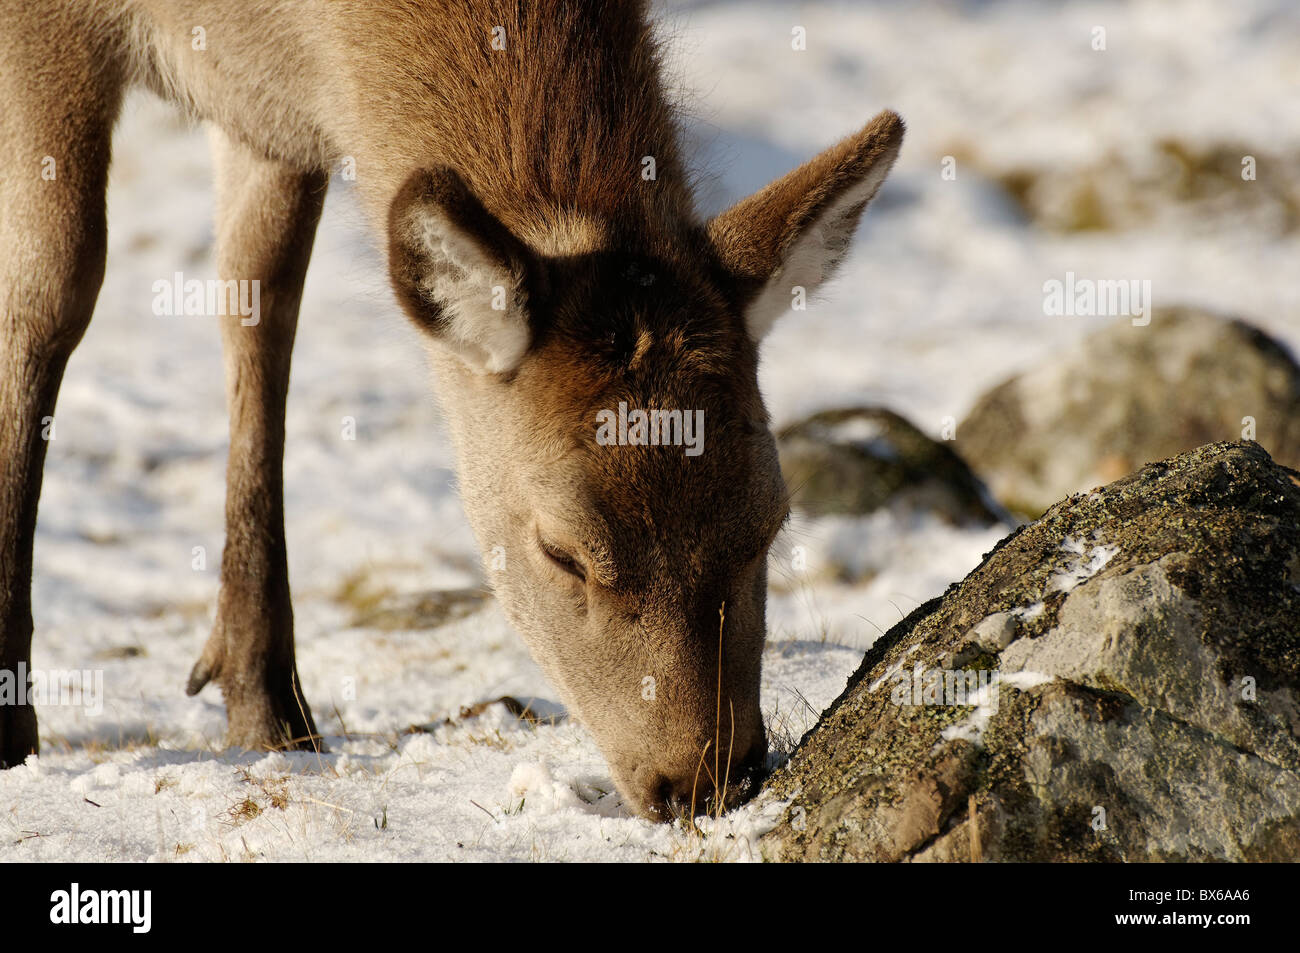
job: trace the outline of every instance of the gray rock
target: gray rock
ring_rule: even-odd
[[[997,652],[1007,647],[1016,637],[1018,626],[1017,618],[1011,612],[997,612],[982,620],[971,630],[970,637],[973,642],[985,649]]]
[[[884,408],[868,407],[823,411],[780,431],[777,436],[782,469],[792,493],[792,502],[810,515],[865,515],[883,507],[930,512],[955,525],[989,526],[999,522],[1013,522],[953,448],[928,437],[902,417]]]
[[[1300,474],[1275,464],[1259,445],[1212,444],[1150,466],[1091,495],[1063,500],[1038,521],[1011,534],[962,582],[915,611],[874,644],[844,692],[766,785],[762,797],[786,802],[780,822],[761,841],[765,857],[786,860],[952,860],[1045,861],[1294,860],[1300,856]]]
[[[1003,382],[981,397],[957,432],[957,448],[1002,503],[1014,511],[1033,517],[1066,495],[1110,482],[1146,463],[1217,440],[1255,439],[1286,466],[1300,467],[1300,368],[1283,345],[1251,325],[1188,309],[1158,309],[1144,328],[1123,320],[1087,338],[1075,352]]]

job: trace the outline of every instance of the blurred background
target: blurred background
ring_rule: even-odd
[[[764,344],[761,380],[802,508],[774,553],[765,703],[777,742],[792,743],[837,693],[871,641],[915,606],[962,577],[1016,523],[1060,499],[1190,445],[1251,433],[1283,462],[1300,466],[1300,289],[1300,6],[1289,0],[1135,0],[1131,2],[673,2],[657,5],[705,212],[717,212],[892,107],[909,123],[902,157],[864,221],[840,279],[805,312],[788,315]],[[218,693],[186,700],[180,690],[212,622],[222,542],[226,429],[218,329],[207,319],[153,316],[151,283],[174,275],[214,278],[211,167],[204,135],[161,102],[135,94],[119,127],[109,200],[110,257],[95,319],[68,369],[48,461],[36,548],[36,665],[105,668],[110,704],[99,720],[70,709],[41,710],[43,743],[79,767],[87,744],[212,745],[224,728]],[[308,276],[289,397],[286,512],[302,680],[324,731],[385,732],[454,715],[462,705],[507,693],[555,698],[485,593],[483,573],[456,495],[451,450],[431,394],[420,345],[393,303],[380,257],[347,182],[335,177]],[[1156,312],[1144,327],[1126,317],[1045,315],[1044,283],[1070,274],[1086,279],[1149,281]],[[475,748],[457,770],[493,790],[507,787],[513,756]],[[597,788],[604,763],[580,733],[561,738]],[[344,439],[344,418],[355,419],[356,440]]]

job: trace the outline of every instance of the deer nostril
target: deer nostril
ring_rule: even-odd
[[[691,814],[693,806],[697,811],[702,809],[704,798],[702,791],[694,804],[689,783],[680,783],[675,785],[671,785],[664,803],[665,815],[670,818],[687,819]]]
[[[643,789],[645,801],[644,810],[651,816],[663,821],[671,820],[677,809],[675,799],[673,782],[663,774],[655,773],[648,781]]]
[[[709,765],[704,766],[706,770],[698,770],[702,765],[694,765],[689,773],[665,772],[645,762],[635,770],[635,786],[641,793],[638,799],[643,813],[665,822],[689,815],[712,814],[720,808],[730,811],[755,795],[763,778],[768,751],[767,739],[761,730],[740,759],[736,758],[725,768],[719,765],[718,773],[722,776],[715,779]]]

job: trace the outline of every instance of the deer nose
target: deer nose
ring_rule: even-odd
[[[728,771],[725,760],[721,762],[715,775],[712,760],[692,767],[689,772],[665,773],[644,765],[636,771],[644,812],[663,821],[734,809],[756,794],[761,780],[768,750],[766,736],[761,735],[739,761],[733,760]]]

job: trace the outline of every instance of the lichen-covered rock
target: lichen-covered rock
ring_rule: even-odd
[[[810,515],[865,515],[884,507],[931,513],[954,525],[985,526],[1012,521],[953,448],[930,438],[900,416],[879,406],[823,411],[781,430],[777,437],[782,469],[792,493],[792,503]]]
[[[1151,465],[1091,495],[1071,497],[1003,540],[965,580],[915,611],[874,644],[844,692],[765,787],[763,798],[787,801],[781,821],[762,841],[765,857],[787,860],[1279,860],[1300,860],[1300,474],[1276,464],[1257,443],[1218,443]]]
[[[1276,156],[1261,155],[1259,149],[1227,141],[1192,142],[1163,138],[1108,153],[1089,163],[1066,168],[1057,163],[994,169],[976,153],[969,157],[974,166],[1001,184],[1030,221],[1050,231],[1065,232],[1170,227],[1193,233],[1208,233],[1226,217],[1247,217],[1258,234],[1283,235],[1300,228],[1300,172],[1292,161]]]
[[[1111,482],[1145,464],[1213,441],[1255,439],[1282,464],[1300,468],[1300,367],[1281,344],[1251,325],[1192,310],[1158,309],[1147,326],[1135,326],[1126,318],[1089,337],[1072,353],[1003,382],[981,397],[957,431],[957,448],[1002,503],[1023,515],[1036,516],[1061,497]]]

